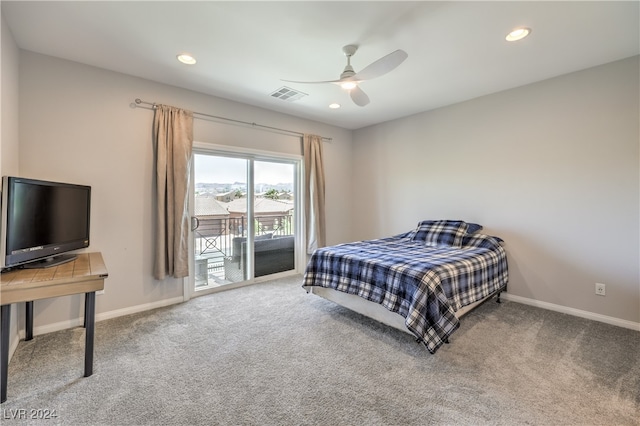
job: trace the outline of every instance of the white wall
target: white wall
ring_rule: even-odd
[[[102,251],[110,276],[105,282],[106,294],[97,297],[97,314],[122,310],[137,306],[182,298],[182,280],[168,279],[160,282],[152,279],[152,200],[153,148],[151,138],[153,112],[142,108],[130,108],[130,104],[137,98],[152,102],[165,103],[200,112],[330,137],[334,140],[326,143],[328,240],[331,244],[345,241],[350,231],[351,203],[347,187],[351,177],[351,131],[289,116],[121,74],[31,52],[20,51],[20,173],[24,176],[92,185],[91,251]],[[239,146],[268,151],[301,154],[300,138],[239,126],[200,120],[194,120],[194,139],[200,142]],[[82,311],[81,296],[42,300],[35,304],[35,332],[40,327],[79,318]]]
[[[1,101],[0,108],[0,176],[18,174],[19,151],[18,146],[19,136],[18,110],[19,100],[18,93],[19,71],[19,50],[2,14],[0,19],[1,35],[1,74],[0,97]],[[18,319],[18,307],[14,304],[11,308],[10,346],[13,350],[17,345]]]
[[[487,232],[504,237],[510,257],[510,294],[640,323],[639,256],[639,216],[638,57],[625,60],[353,132],[145,80],[21,50],[19,92],[20,175],[90,184],[93,188],[92,237],[91,250],[102,251],[109,270],[105,295],[97,298],[98,314],[182,297],[182,284],[177,280],[154,281],[151,275],[151,241],[152,111],[129,107],[135,98],[169,104],[203,112],[333,137],[334,141],[326,143],[328,244],[381,236],[411,229],[420,218],[459,218],[484,224]],[[301,153],[297,138],[232,125],[196,120],[194,134],[197,141],[289,153]],[[35,329],[81,317],[80,296],[36,302]],[[607,283],[607,297],[594,296],[594,282]],[[2,142],[3,164],[7,149]]]
[[[506,242],[510,271],[509,294],[632,322],[640,323],[639,224],[639,73],[638,56],[409,117],[358,130],[354,134],[354,226],[356,239],[385,236],[411,229],[421,219],[459,219],[484,224],[486,233],[501,236]],[[594,295],[595,282],[607,284],[606,297]]]
[[[1,131],[0,148],[0,176],[18,173],[18,112],[19,50],[8,27],[2,14],[1,20],[1,39],[2,43],[1,48],[1,84],[0,88],[1,100]]]

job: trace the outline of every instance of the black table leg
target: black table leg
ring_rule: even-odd
[[[1,305],[0,310],[1,331],[0,344],[0,403],[6,402],[7,397],[7,386],[8,370],[9,348],[10,318],[11,305]]]
[[[92,375],[93,365],[94,336],[95,316],[95,292],[87,292],[85,296],[85,332],[86,336],[85,347],[85,372],[84,377],[88,377]]]
[[[26,313],[26,324],[25,337],[25,341],[33,340],[33,301],[29,301],[25,303]]]

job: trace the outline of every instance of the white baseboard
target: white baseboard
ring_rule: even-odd
[[[175,298],[124,308],[96,314],[96,322],[131,314],[167,306],[183,302],[184,300],[182,296]],[[83,316],[78,318],[64,321],[45,325],[37,327],[34,327],[33,334],[34,336],[81,326],[85,325]],[[25,338],[25,330],[20,330],[19,333],[21,340]]]
[[[629,321],[564,306],[536,300],[503,292],[500,297],[506,300],[567,314],[633,330],[640,331],[640,323]],[[96,321],[100,321],[154,309],[184,302],[183,296],[175,298],[134,306],[96,314]],[[81,317],[75,319],[34,327],[34,336],[81,326],[83,326],[84,319]],[[18,345],[19,341],[25,338],[25,330],[19,330],[19,339],[14,339],[13,343],[10,349],[10,356],[12,356]]]
[[[500,297],[505,299],[511,301],[545,309],[584,318],[637,331],[640,331],[640,323],[594,313],[573,308],[518,296],[503,292]]]

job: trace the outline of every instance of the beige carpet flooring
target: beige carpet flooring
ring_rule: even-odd
[[[8,401],[1,405],[2,424],[141,425],[640,425],[640,332],[616,327],[511,302],[486,303],[467,316],[449,343],[432,356],[409,335],[377,323],[306,292],[301,287],[300,275],[198,298],[182,304],[96,323],[94,376],[83,379],[84,330],[80,328],[42,335],[20,344],[9,366]],[[47,420],[29,417],[45,411],[56,416]]]

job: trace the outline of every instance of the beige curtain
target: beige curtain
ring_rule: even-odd
[[[305,168],[305,215],[307,246],[307,253],[310,254],[316,249],[326,245],[325,210],[325,178],[324,174],[322,140],[320,136],[304,134],[303,137],[303,152]]]
[[[189,276],[188,249],[189,218],[188,213],[188,194],[193,136],[193,112],[169,106],[157,105],[155,110],[153,135],[156,158],[156,211],[154,278],[161,280],[168,275],[177,278]]]

